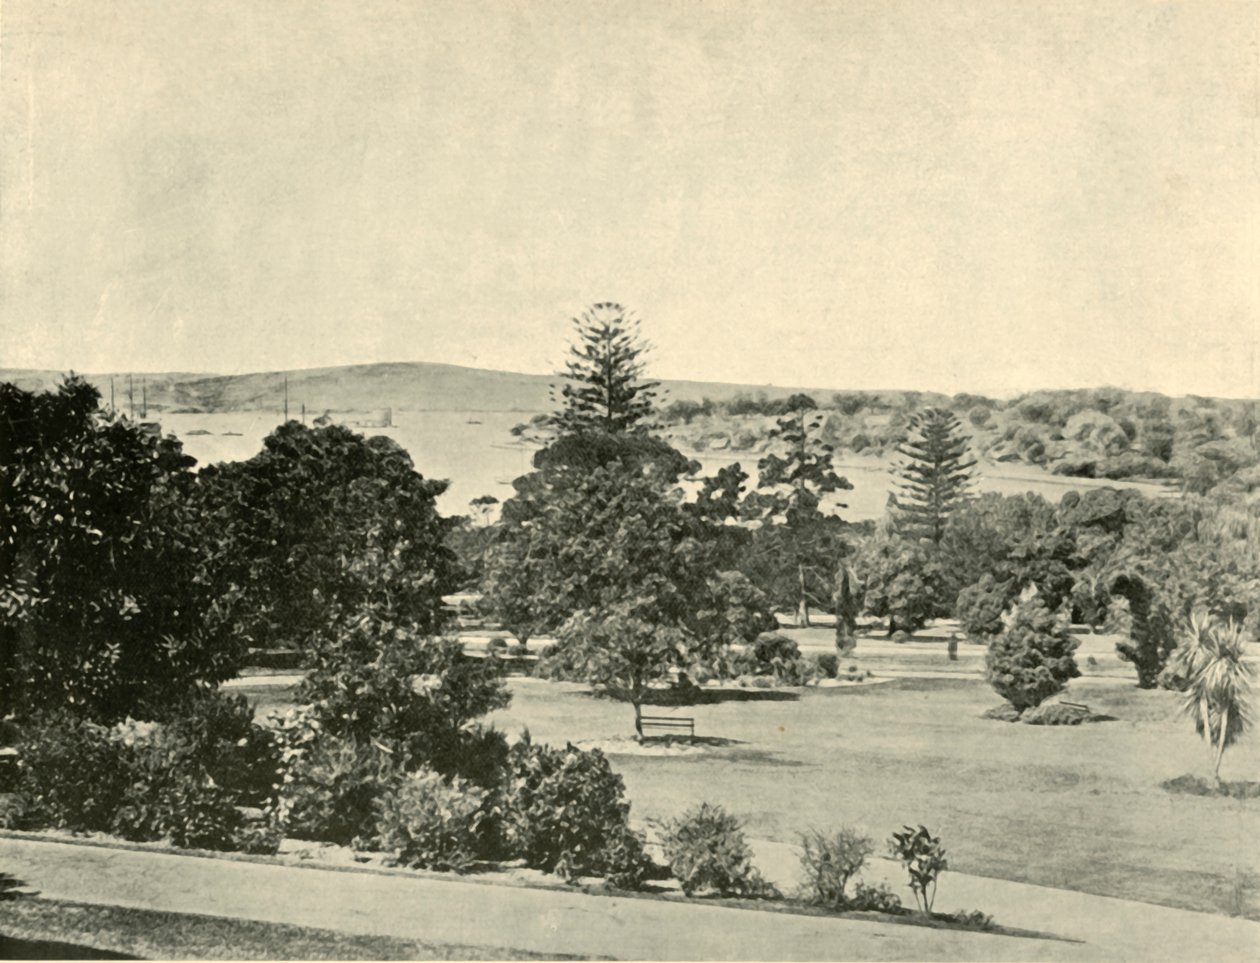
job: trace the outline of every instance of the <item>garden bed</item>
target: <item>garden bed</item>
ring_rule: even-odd
[[[995,935],[1045,939],[1062,939],[1052,934],[979,922],[979,917],[968,918],[947,914],[934,914],[930,917],[909,909],[890,913],[830,909],[792,898],[758,899],[687,895],[673,878],[657,879],[638,890],[622,890],[608,885],[601,879],[587,876],[568,884],[555,876],[514,864],[479,864],[473,871],[461,874],[387,866],[380,854],[359,852],[347,847],[287,838],[275,857],[178,848],[160,843],[139,843],[126,841],[102,833],[78,834],[60,831],[18,832],[0,830],[0,839],[7,837],[116,849],[148,851],[203,858],[308,867],[334,871],[402,876],[547,890],[580,891],[593,896],[605,895],[636,899],[660,899],[753,911],[783,913],[811,917],[824,917],[988,933]],[[264,927],[273,925],[221,919],[221,924]],[[178,914],[138,910],[159,917],[182,917]],[[439,952],[434,958],[451,958]],[[68,932],[55,938],[68,939]],[[235,954],[246,959],[253,954]],[[533,958],[523,953],[518,958]]]

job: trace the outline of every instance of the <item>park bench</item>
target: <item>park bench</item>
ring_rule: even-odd
[[[686,731],[690,738],[694,739],[694,718],[690,717],[668,716],[644,716],[640,717],[641,725],[644,730],[650,729]]]

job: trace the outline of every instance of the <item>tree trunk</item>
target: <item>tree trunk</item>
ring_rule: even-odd
[[[890,638],[894,635],[895,629],[895,619],[890,613],[889,617],[887,637]]]
[[[1219,770],[1223,759],[1223,754],[1226,747],[1226,742],[1230,711],[1227,704],[1222,711],[1220,723],[1220,734],[1215,753],[1213,775],[1215,785],[1220,786]]]
[[[637,689],[632,699],[635,716],[636,741],[642,743],[644,736],[642,724],[641,701],[642,695]]]

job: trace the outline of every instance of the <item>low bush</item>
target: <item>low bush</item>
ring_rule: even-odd
[[[506,639],[502,637],[493,637],[488,640],[485,647],[488,654],[495,655],[508,651],[509,645]]]
[[[798,656],[790,659],[776,659],[771,665],[773,678],[778,684],[786,686],[802,686],[814,681],[818,676],[818,668],[814,662]]]
[[[1260,798],[1260,782],[1252,781],[1222,781],[1218,783],[1202,777],[1186,774],[1163,782],[1160,787],[1169,792],[1200,796],[1217,796],[1244,799]]]
[[[448,782],[438,773],[427,768],[404,777],[376,799],[376,847],[394,864],[416,868],[463,871],[471,867],[478,857],[482,837],[481,824],[488,817],[485,809],[486,791],[457,777]]]
[[[938,837],[933,837],[925,827],[921,825],[916,828],[905,826],[902,832],[893,834],[889,841],[890,853],[906,867],[909,876],[910,886],[920,909],[925,915],[931,915],[939,873],[948,868],[946,853]]]
[[[156,737],[167,755],[187,766],[201,766],[214,783],[233,793],[242,805],[263,806],[274,793],[279,779],[281,749],[271,731],[254,723],[252,708],[245,697],[212,690],[202,690],[177,705],[158,731]]]
[[[506,840],[511,852],[525,859],[528,865],[572,880],[582,876],[604,876],[614,885],[632,889],[640,883],[650,868],[641,839],[628,828],[629,803],[624,800],[624,784],[600,751],[583,751],[569,744],[563,750],[533,743],[527,735],[508,750],[508,769],[501,800]]]
[[[753,646],[753,654],[756,660],[760,665],[770,667],[776,660],[783,661],[792,661],[800,659],[800,651],[796,642],[783,634],[771,632],[767,632],[758,636]]]
[[[867,858],[875,850],[872,840],[849,828],[843,828],[829,836],[816,830],[801,836],[802,853],[803,895],[811,903],[842,910],[850,905],[846,889],[851,878],[861,871]]]
[[[719,806],[703,803],[679,818],[662,825],[662,845],[670,870],[679,881],[685,894],[708,893],[725,897],[765,898],[778,894],[751,864],[751,852],[738,820]]]
[[[972,911],[961,911],[945,914],[936,914],[936,918],[949,922],[960,928],[983,931],[992,931],[995,925],[992,916],[977,910]]]
[[[282,801],[290,834],[296,837],[345,845],[370,842],[375,834],[378,800],[394,788],[402,775],[391,755],[372,743],[361,744],[352,739],[338,738],[324,734],[296,753],[288,755],[282,793]]]
[[[136,749],[131,784],[120,801],[110,827],[113,832],[125,839],[136,841],[169,840],[174,846],[222,850],[235,850],[238,836],[244,825],[244,820],[236,805],[237,795],[215,784],[204,770],[169,752],[159,743]]]
[[[895,643],[902,644],[908,641],[910,637],[906,631],[902,630],[896,630],[892,636],[892,641]]]
[[[896,914],[904,912],[901,900],[885,883],[872,886],[859,881],[855,885],[855,893],[849,900],[847,908],[851,910]]]
[[[1019,721],[1021,715],[1021,711],[1009,703],[1003,703],[986,711],[982,714],[984,718],[1013,723]]]
[[[1079,725],[1083,723],[1093,721],[1094,716],[1088,709],[1084,709],[1059,703],[1043,703],[1024,712],[1018,719],[1022,722],[1033,725],[1059,726],[1064,725]]]
[[[108,728],[68,715],[49,713],[32,717],[23,724],[18,734],[16,747],[20,753],[18,787],[23,799],[22,823],[24,828],[57,828],[80,832],[108,831],[131,780],[126,747],[112,736]]]
[[[245,822],[239,810],[252,786],[265,797],[275,776],[276,753],[268,736],[254,732],[245,704],[208,695],[177,707],[167,724],[126,722],[107,728],[66,716],[45,716],[27,721],[20,738],[21,766],[19,790],[23,798],[21,821],[30,828],[51,826],[73,830],[110,832],[132,841],[168,840],[178,847],[238,849]]]
[[[508,654],[516,659],[530,655],[530,651],[527,644],[522,642],[518,642],[508,647]]]
[[[818,675],[823,678],[833,679],[837,676],[839,669],[839,660],[837,655],[828,653],[817,655],[815,662]]]

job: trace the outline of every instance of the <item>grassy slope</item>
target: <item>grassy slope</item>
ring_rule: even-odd
[[[384,937],[354,936],[321,929],[116,907],[95,906],[23,897],[0,904],[0,958],[302,959],[361,960],[534,959],[543,957],[509,950],[425,943]]]

